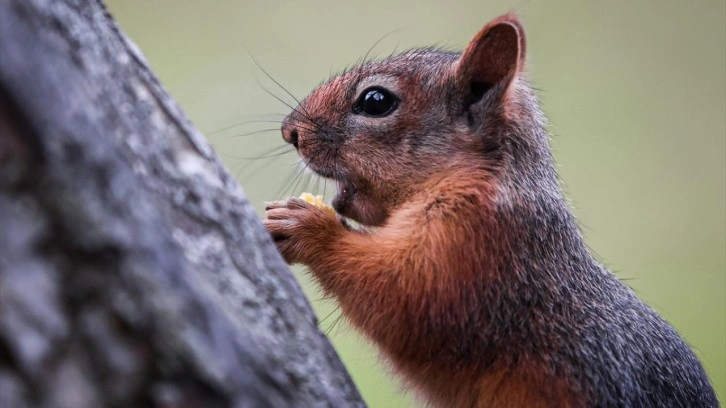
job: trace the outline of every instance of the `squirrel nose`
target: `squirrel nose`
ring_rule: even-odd
[[[298,139],[299,137],[297,128],[295,126],[288,123],[284,123],[281,130],[283,138],[286,142],[292,144],[298,150]]]

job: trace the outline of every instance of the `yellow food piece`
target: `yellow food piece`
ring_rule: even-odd
[[[323,199],[323,195],[314,195],[305,192],[300,195],[299,198],[319,208],[327,210],[333,214],[335,214],[334,209],[327,204]]]

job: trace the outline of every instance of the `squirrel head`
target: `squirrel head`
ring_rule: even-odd
[[[428,180],[453,168],[485,168],[493,166],[496,159],[503,124],[520,114],[515,89],[525,60],[525,38],[522,26],[514,15],[504,15],[492,21],[480,30],[461,54],[432,49],[416,49],[378,61],[363,64],[347,71],[315,89],[283,120],[282,131],[284,140],[294,145],[306,165],[315,172],[338,183],[338,193],[332,203],[337,212],[364,225],[379,225],[384,223],[391,211],[402,203]]]

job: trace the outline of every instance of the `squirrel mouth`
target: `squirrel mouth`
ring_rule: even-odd
[[[382,225],[389,216],[383,204],[373,198],[369,195],[369,191],[365,187],[366,180],[356,179],[355,183],[351,181],[348,177],[339,173],[334,175],[334,177],[327,177],[319,172],[317,173],[333,180],[337,183],[337,193],[333,198],[331,205],[337,214],[341,215],[348,221],[354,221],[357,225],[367,227],[373,227]]]
[[[333,198],[331,205],[337,213],[343,216],[348,217],[351,210],[354,204],[354,199],[358,189],[341,173],[325,167],[314,166],[310,162],[310,167],[314,172],[323,177],[331,180],[337,182],[337,193]]]
[[[357,191],[357,190],[351,183],[341,180],[337,180],[338,186],[338,192],[334,198],[331,204],[335,211],[340,214],[345,216],[353,203],[353,199]]]
[[[366,212],[362,210],[360,192],[359,188],[350,180],[349,176],[339,171],[335,171],[325,168],[317,168],[309,166],[314,172],[323,177],[336,182],[337,186],[337,193],[333,198],[331,204],[336,213],[348,219],[367,226]]]

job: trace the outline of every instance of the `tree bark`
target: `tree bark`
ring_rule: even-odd
[[[0,407],[74,407],[123,406],[208,407],[363,406],[363,402],[330,343],[319,330],[311,308],[241,190],[202,137],[160,85],[135,46],[122,34],[99,0],[0,0]]]

